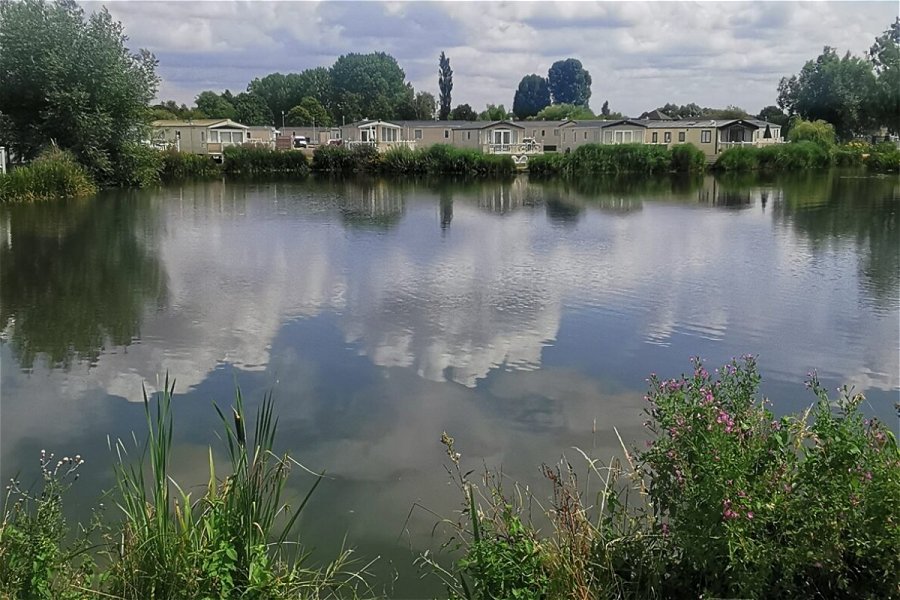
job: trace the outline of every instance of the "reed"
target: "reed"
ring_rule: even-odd
[[[223,169],[226,174],[235,175],[249,175],[278,174],[285,175],[306,176],[309,171],[308,161],[305,155],[299,151],[274,150],[266,147],[247,145],[231,146],[224,149]]]
[[[97,187],[85,168],[79,164],[71,153],[52,146],[27,166],[17,167],[4,175],[0,175],[0,201],[15,202],[28,202],[69,199],[80,199],[96,194]]]

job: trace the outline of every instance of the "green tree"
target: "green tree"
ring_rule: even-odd
[[[507,110],[504,105],[487,104],[485,110],[478,114],[478,120],[493,121],[505,120],[509,118],[510,114]]]
[[[513,106],[513,112],[518,119],[525,119],[534,116],[551,103],[549,83],[546,78],[536,74],[531,74],[523,77],[520,82],[514,97]]]
[[[796,114],[807,120],[823,120],[833,124],[838,136],[843,140],[870,129],[873,123],[872,97],[876,88],[876,81],[872,63],[846,53],[842,59],[833,48],[826,46],[818,59],[807,61],[798,75],[782,78],[778,88],[778,105],[791,116]]]
[[[289,111],[286,116],[286,124],[293,126],[309,126],[328,127],[333,124],[331,117],[317,99],[307,96],[300,103]]]
[[[449,113],[449,118],[452,120],[458,120],[473,121],[477,120],[478,115],[469,104],[460,104]]]
[[[265,101],[260,96],[250,93],[242,92],[235,97],[234,105],[235,111],[235,120],[241,124],[254,126],[257,125],[272,125],[274,121],[272,113]]]
[[[569,58],[554,63],[550,68],[548,74],[550,93],[555,104],[571,104],[588,107],[591,92],[592,79],[588,71],[584,69],[580,60]]]
[[[729,105],[722,109],[709,108],[703,109],[702,114],[703,118],[716,119],[742,119],[748,117],[749,113],[742,108],[734,105]]]
[[[419,120],[431,120],[434,118],[437,104],[436,100],[433,94],[426,92],[418,92],[415,96],[415,118]]]
[[[566,119],[577,120],[594,119],[596,117],[590,109],[584,106],[578,106],[570,104],[555,104],[542,109],[535,117],[536,120],[561,121]]]
[[[451,111],[451,94],[453,86],[453,72],[450,66],[450,60],[442,50],[439,59],[439,76],[438,80],[439,92],[439,120],[447,120]]]
[[[788,138],[790,142],[810,141],[830,150],[835,144],[835,128],[830,124],[821,120],[811,122],[800,119],[795,122],[791,128]]]
[[[790,126],[791,119],[779,107],[772,105],[763,108],[756,117],[760,119],[781,126],[781,133],[783,137],[787,137]]]
[[[235,119],[237,114],[235,107],[231,102],[220,95],[212,91],[203,91],[196,98],[195,103],[198,109],[209,118],[220,118]],[[188,115],[183,115],[184,119]]]
[[[256,78],[247,85],[247,92],[258,96],[264,100],[273,116],[278,116],[299,104],[301,98],[298,79],[300,75],[294,74],[286,75],[276,72],[261,78]]]
[[[610,111],[609,104],[608,100],[605,100],[601,108],[601,115],[605,117],[610,115]]]
[[[877,79],[871,102],[871,112],[878,124],[885,126],[892,132],[900,134],[900,17],[898,17],[882,35],[876,38],[875,42],[868,52],[869,59],[873,66]]]
[[[79,160],[101,181],[112,182],[116,162],[145,135],[150,113],[148,107],[156,92],[159,80],[155,72],[157,61],[149,52],[142,50],[135,55],[129,51],[121,23],[114,21],[105,7],[85,18],[84,11],[74,2],[60,0],[53,3],[44,0],[0,1],[0,116],[0,137],[22,157],[29,160],[53,140],[62,148],[72,150]]]
[[[414,111],[414,90],[405,80],[405,74],[393,57],[383,52],[376,52],[368,54],[349,53],[338,58],[331,68],[331,79],[333,87],[333,110],[335,117],[348,121],[358,120],[362,118],[383,119],[401,118]]]

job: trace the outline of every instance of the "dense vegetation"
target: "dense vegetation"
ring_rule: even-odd
[[[0,201],[37,201],[57,199],[77,199],[87,197],[96,192],[96,186],[84,167],[79,164],[71,153],[51,147],[32,162],[29,166],[15,169],[5,175],[0,175]]]
[[[536,175],[563,175],[576,176],[596,174],[645,173],[689,172],[702,170],[705,165],[705,157],[701,150],[690,144],[677,145],[670,149],[660,145],[630,144],[608,145],[586,144],[567,154],[546,154],[533,157],[529,163],[529,171]]]
[[[625,451],[625,462],[605,465],[581,452],[590,470],[586,482],[580,482],[568,461],[542,469],[553,491],[545,514],[553,526],[544,534],[532,520],[529,507],[537,502],[527,490],[511,489],[499,473],[486,471],[480,483],[464,467],[451,437],[444,436],[454,478],[463,499],[459,518],[444,522],[458,557],[452,569],[441,568],[429,554],[421,559],[443,579],[452,598],[590,598],[895,598],[900,588],[900,455],[894,435],[882,424],[861,414],[862,397],[844,389],[837,400],[830,399],[812,374],[808,384],[816,396],[815,406],[804,414],[775,418],[758,394],[759,375],[752,357],[726,364],[714,378],[698,360],[692,374],[665,381],[651,377],[646,424],[651,436],[645,448]]]
[[[426,149],[412,150],[403,146],[381,153],[369,146],[355,147],[351,149],[338,146],[324,146],[315,150],[311,168],[316,171],[348,173],[353,172],[370,172],[392,174],[441,174],[464,175],[512,175],[517,171],[511,156],[485,154],[475,149],[462,149],[446,145],[434,145]]]
[[[117,439],[116,489],[112,492],[116,516],[102,520],[100,506],[93,522],[72,531],[63,514],[64,493],[74,482],[84,461],[80,456],[58,458],[44,451],[40,452],[41,490],[22,489],[16,479],[9,485],[0,530],[0,596],[44,600],[110,597],[128,600],[226,598],[353,598],[369,593],[362,575],[367,565],[355,564],[350,550],[343,551],[332,563],[316,568],[309,565],[293,534],[299,516],[322,477],[318,476],[301,502],[289,508],[284,499],[284,488],[295,462],[287,455],[273,451],[277,424],[270,395],[259,404],[253,429],[248,428],[242,396],[238,390],[233,407],[227,414],[218,408],[229,463],[225,474],[209,453],[209,481],[197,496],[171,479],[174,418],[170,410],[174,384],[167,383],[153,401],[144,394],[148,438],[137,448]]]
[[[461,513],[440,523],[455,559],[449,566],[426,552],[418,561],[443,581],[451,598],[517,598],[524,599],[722,597],[893,598],[900,589],[900,452],[890,429],[859,412],[864,398],[844,388],[837,399],[830,398],[812,373],[807,381],[816,401],[806,413],[776,418],[758,392],[760,378],[754,358],[747,356],[711,373],[696,359],[690,374],[670,379],[651,378],[646,400],[648,439],[644,448],[623,449],[624,459],[605,464],[576,448],[586,462],[587,476],[580,480],[569,461],[541,468],[552,493],[547,505],[487,468],[480,479],[467,470],[451,436],[444,434],[451,474],[461,496]],[[92,521],[74,531],[64,518],[63,503],[84,462],[79,455],[60,458],[40,452],[41,489],[24,489],[16,479],[9,485],[0,526],[0,592],[4,597],[45,599],[118,598],[343,598],[370,594],[365,566],[346,551],[321,569],[306,564],[303,553],[290,548],[297,519],[320,481],[318,476],[301,502],[288,509],[282,495],[294,461],[274,451],[277,425],[271,396],[260,402],[252,432],[247,426],[243,397],[238,390],[231,413],[219,410],[229,464],[223,474],[210,453],[208,482],[195,497],[172,479],[173,387],[167,381],[162,392],[144,400],[148,436],[142,446],[116,441],[117,462],[112,519],[98,511]],[[531,510],[542,505],[550,529],[540,527]]]
[[[47,2],[43,0],[25,0],[18,2],[3,0],[0,4],[0,144],[8,147],[19,160],[30,161],[53,143],[71,152],[99,184],[130,183],[136,176],[128,170],[130,153],[143,137],[148,105],[155,95],[158,82],[155,57],[143,50],[134,55],[128,50],[121,23],[115,22],[104,8],[86,18],[83,11],[75,2]]]

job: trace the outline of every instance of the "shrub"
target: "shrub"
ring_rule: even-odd
[[[671,162],[669,150],[663,146],[638,144],[603,145],[597,144],[588,144],[579,147],[570,154],[570,162],[569,169],[573,175],[582,175],[604,173],[651,173],[668,172]]]
[[[822,168],[830,167],[832,157],[822,146],[810,141],[800,141],[784,144],[775,144],[759,147],[735,147],[727,149],[718,156],[714,166],[716,170],[727,171],[778,170],[798,170]]]
[[[688,172],[701,171],[705,168],[706,162],[706,156],[702,151],[691,143],[673,145],[670,151],[671,157],[671,163],[670,170],[677,172]]]
[[[800,119],[793,124],[790,130],[788,138],[790,142],[810,141],[829,151],[833,149],[836,140],[834,126],[822,120],[808,121]]]
[[[882,143],[873,147],[870,154],[865,161],[866,167],[874,171],[887,172],[896,172],[900,171],[900,148],[893,144],[889,143]]]
[[[220,176],[223,168],[209,156],[168,150],[162,153],[163,162],[161,172],[161,178],[166,181],[193,178],[206,178]]]
[[[727,149],[720,154],[716,159],[714,165],[717,170],[728,171],[749,171],[758,169],[759,165],[758,148],[748,147],[736,146]]]
[[[84,591],[90,588],[93,565],[87,552],[91,544],[88,531],[71,532],[63,515],[63,496],[78,477],[78,470],[83,461],[79,455],[59,460],[42,450],[40,455],[41,489],[37,492],[21,489],[19,480],[13,479],[8,486],[0,532],[0,594],[5,598],[23,598],[47,600],[86,598]],[[89,529],[96,529],[96,521]]]
[[[223,169],[226,174],[254,175],[265,174],[289,174],[306,176],[309,171],[307,158],[302,152],[289,150],[276,150],[261,146],[245,145],[225,147],[223,155]]]
[[[113,157],[112,163],[111,183],[118,186],[129,187],[146,187],[159,184],[164,165],[164,157],[162,152],[144,144],[128,143],[121,146],[117,155]]]
[[[551,532],[540,536],[524,509],[533,499],[517,487],[512,494],[504,493],[500,476],[485,476],[483,491],[464,474],[451,437],[442,436],[453,465],[450,470],[465,501],[461,519],[450,531],[462,555],[451,570],[438,571],[454,597],[615,598],[726,597],[769,598],[893,598],[900,587],[900,456],[895,436],[883,424],[860,413],[863,397],[844,388],[834,401],[811,373],[808,383],[817,400],[806,413],[776,418],[758,395],[760,378],[753,356],[729,363],[712,376],[698,359],[689,375],[666,380],[652,376],[647,396],[650,438],[645,448],[624,454],[632,474],[624,474],[615,461],[607,466],[588,458],[591,475],[600,476],[601,490],[587,502],[568,463],[543,470],[554,491],[547,511]],[[420,562],[434,566],[435,561],[425,554]]]
[[[14,169],[5,175],[0,175],[0,201],[37,201],[61,199],[79,199],[95,194],[97,187],[85,168],[79,164],[71,153],[52,146],[33,161],[30,165]]]
[[[356,169],[353,160],[353,156],[348,148],[344,146],[337,146],[325,145],[317,147],[314,152],[311,166],[314,171],[331,172],[351,172]]]
[[[529,174],[541,176],[564,174],[568,165],[568,156],[558,153],[546,153],[531,157],[528,164]]]

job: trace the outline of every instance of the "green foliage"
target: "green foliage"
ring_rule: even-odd
[[[883,143],[874,146],[865,161],[866,167],[874,171],[883,172],[900,172],[900,148],[893,144],[889,143]]]
[[[89,173],[76,160],[72,153],[52,146],[27,166],[15,168],[5,175],[0,175],[0,201],[15,202],[27,202],[66,199],[80,199],[96,194],[97,188]]]
[[[227,174],[254,175],[269,174],[287,174],[303,176],[309,173],[308,160],[302,152],[289,150],[277,150],[264,147],[247,145],[229,146],[224,149],[223,171]]]
[[[828,149],[813,141],[806,140],[783,144],[775,144],[759,147],[735,147],[727,149],[718,156],[714,165],[715,170],[728,171],[779,170],[790,171],[827,168],[831,165],[832,159]]]
[[[877,78],[871,102],[870,111],[877,122],[884,125],[893,133],[900,133],[900,17],[898,17],[882,35],[876,38],[875,42],[869,51],[868,56],[872,64]]]
[[[542,110],[551,104],[549,84],[546,78],[536,74],[531,74],[523,77],[519,84],[514,96],[513,107],[513,112],[518,119],[524,119],[535,116]]]
[[[574,175],[584,175],[604,173],[621,173],[625,172],[644,173],[659,173],[666,172],[670,169],[671,159],[669,150],[663,146],[655,145],[633,144],[605,145],[597,144],[586,144],[579,147],[569,155],[570,159],[568,170]]]
[[[534,118],[535,120],[560,121],[567,119],[572,120],[587,120],[596,118],[592,111],[587,106],[579,106],[571,104],[554,104],[544,108],[537,113]]]
[[[592,80],[588,71],[584,69],[580,61],[573,58],[557,61],[552,64],[548,72],[548,80],[549,90],[554,104],[570,104],[587,107],[590,101]]]
[[[849,52],[841,59],[833,48],[826,46],[821,55],[814,60],[807,61],[798,75],[782,78],[778,88],[778,105],[790,115],[798,115],[810,121],[823,120],[834,125],[838,138],[848,139],[867,130],[876,124],[872,105],[877,83],[872,64],[864,59],[851,56]]]
[[[478,120],[489,121],[496,121],[509,119],[511,115],[504,105],[487,104],[485,110],[478,114]]]
[[[449,56],[448,58],[442,50],[439,59],[439,77],[438,81],[439,91],[439,120],[447,120],[451,111],[453,80],[453,72],[450,66]]]
[[[812,374],[809,385],[818,397],[811,425],[805,415],[776,419],[757,397],[759,378],[754,359],[748,358],[725,366],[714,380],[698,360],[692,376],[665,381],[651,378],[649,428],[656,438],[649,449],[638,453],[638,466],[650,481],[649,496],[657,527],[664,531],[668,547],[662,566],[669,577],[665,587],[683,593],[735,597],[888,597],[897,590],[900,549],[900,523],[895,522],[900,506],[900,467],[896,442],[890,432],[877,421],[865,419],[858,409],[863,397],[845,390],[834,404]]]
[[[823,148],[829,151],[835,146],[835,127],[829,123],[822,120],[810,121],[806,121],[801,119],[795,121],[792,126],[788,138],[790,142],[809,141],[814,142]]]
[[[115,168],[114,161],[128,144],[140,141],[149,113],[147,109],[157,90],[156,59],[146,51],[133,55],[125,45],[126,40],[121,23],[115,22],[105,8],[86,18],[81,8],[74,2],[48,2],[44,0],[26,0],[19,2],[4,0],[0,4],[0,70],[3,80],[0,90],[0,134],[17,155],[27,160],[33,158],[53,141],[62,149],[71,150],[99,183],[113,183],[123,170]]]
[[[303,98],[299,104],[290,109],[286,116],[286,125],[291,126],[307,126],[328,127],[333,124],[332,119],[320,102],[312,97],[308,96]]]
[[[689,172],[703,171],[706,164],[705,154],[691,144],[678,144],[669,149],[662,145],[623,144],[613,145],[587,144],[577,148],[574,152],[567,154],[549,153],[531,158],[529,164],[529,173],[536,175],[554,175],[583,176],[597,174]]]
[[[469,104],[460,104],[453,109],[449,114],[449,118],[452,120],[457,120],[474,121],[478,119],[478,115]]]
[[[240,123],[253,126],[264,125],[272,125],[274,121],[273,115],[265,101],[262,97],[251,93],[242,92],[235,97],[233,103],[235,110],[235,120]]]
[[[371,172],[377,170],[380,159],[379,152],[375,147],[362,145],[350,148],[343,146],[334,146],[326,145],[317,147],[314,152],[311,167],[313,171],[339,173],[364,172]]]
[[[437,106],[437,102],[433,94],[426,92],[417,92],[415,95],[415,119],[420,120],[430,120],[434,119]]]
[[[412,150],[405,147],[397,147],[381,153],[369,146],[358,146],[351,149],[333,146],[324,146],[316,149],[313,155],[312,167],[313,171],[338,172],[378,172],[392,174],[445,174],[473,176],[500,176],[513,174],[517,171],[511,156],[486,154],[474,149],[464,149],[438,144],[425,149]]]
[[[706,155],[692,144],[688,143],[686,144],[676,144],[670,149],[671,163],[671,170],[677,172],[688,172],[701,171],[705,168],[706,162]]]
[[[163,153],[145,144],[139,143],[129,143],[121,148],[121,150],[114,158],[113,164],[115,165],[114,180],[119,186],[137,187],[141,188],[155,185],[159,183],[164,164]]]
[[[40,456],[41,488],[38,492],[22,489],[19,481],[14,478],[8,486],[3,508],[3,519],[0,523],[0,594],[5,598],[18,598],[38,600],[70,600],[88,598],[94,566],[88,554],[91,545],[90,534],[98,526],[96,521],[87,529],[71,532],[63,514],[63,495],[79,477],[78,469],[84,462],[79,455],[56,460],[54,455],[42,450]]]
[[[237,119],[237,112],[233,104],[222,96],[212,91],[202,91],[195,100],[196,108],[209,118],[216,118]],[[180,118],[194,117],[192,115],[186,115],[182,114]]]
[[[860,413],[863,397],[844,388],[837,400],[830,399],[812,373],[808,384],[817,397],[814,406],[803,414],[776,418],[758,396],[760,377],[752,356],[730,362],[712,376],[697,359],[691,374],[667,380],[651,376],[646,423],[651,435],[646,448],[625,453],[626,470],[615,459],[607,466],[578,449],[588,462],[588,483],[581,487],[568,461],[542,469],[554,492],[545,510],[550,533],[539,534],[525,508],[540,503],[520,488],[505,494],[501,474],[485,471],[482,490],[462,467],[451,437],[441,436],[453,465],[448,469],[464,501],[460,520],[449,522],[449,549],[462,556],[447,570],[426,553],[418,563],[432,568],[455,598],[800,598],[885,598],[894,596],[900,584],[900,457],[895,436],[881,423]],[[591,476],[600,480],[600,490],[589,494]]]
[[[180,180],[192,178],[206,178],[220,176],[222,172],[221,165],[217,164],[210,156],[176,151],[173,149],[162,152],[163,164],[160,175],[161,179],[165,181]]]
[[[411,86],[405,80],[405,73],[392,56],[382,52],[365,54],[351,53],[339,57],[330,70],[333,97],[332,104],[336,123],[342,120],[350,122],[365,118],[380,119],[400,119],[413,117],[415,113],[414,92]]]

